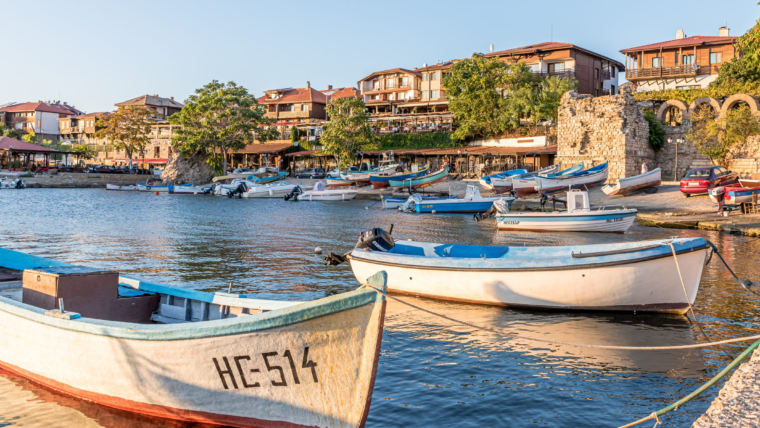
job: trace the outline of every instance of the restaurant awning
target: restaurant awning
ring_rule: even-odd
[[[136,158],[132,159],[132,163],[136,163],[141,164],[141,163],[148,164],[167,164],[169,159],[155,158]],[[130,159],[128,158],[119,158],[110,160],[113,162],[120,162],[129,163]]]
[[[0,137],[0,150],[6,150],[16,152],[50,154],[66,154],[71,152],[66,152],[60,151],[46,147],[7,137]]]

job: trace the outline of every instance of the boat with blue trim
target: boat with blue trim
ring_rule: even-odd
[[[567,210],[560,212],[556,211],[548,212],[508,212],[496,214],[497,230],[547,231],[558,232],[617,232],[622,233],[628,230],[637,216],[637,210],[624,208],[610,209],[602,207],[592,211],[589,204],[588,191],[572,190],[567,193]]]
[[[381,343],[385,309],[385,274],[381,272],[361,281],[380,291],[366,287],[309,302],[260,300],[251,295],[198,291],[122,276],[110,270],[89,268],[0,248],[0,367],[59,392],[110,407],[151,416],[196,423],[243,427],[363,427],[368,414]]]
[[[161,185],[147,184],[137,183],[136,186],[138,191],[149,192],[168,192],[172,191],[176,187],[190,187],[194,186],[194,183],[181,184],[177,185],[170,184],[166,185]]]
[[[723,186],[708,189],[708,194],[711,200],[716,203],[722,203],[727,206],[737,206],[743,203],[749,203],[753,202],[753,194],[760,194],[760,187],[749,188],[745,188],[738,184],[735,185]]]
[[[277,172],[260,172],[249,176],[245,179],[256,184],[265,184],[274,182],[283,179],[287,176],[287,172],[281,171]]]
[[[493,305],[562,310],[641,311],[675,313],[684,314],[696,298],[708,249],[706,241],[702,237],[638,241],[584,245],[524,247],[465,245],[394,240],[389,235],[384,239],[385,245],[363,246],[364,233],[357,247],[346,256],[358,280],[379,269],[387,271],[389,292],[440,299]]]
[[[376,173],[370,174],[370,179],[373,189],[379,189],[389,187],[391,179],[400,181],[403,180],[419,177],[427,174],[428,170],[428,166],[421,167],[417,165],[413,165],[410,171],[398,173],[392,170],[388,170],[382,173]]]
[[[517,177],[522,177],[531,173],[526,169],[516,169],[514,170],[506,171],[501,173],[489,176],[483,177],[479,180],[480,185],[487,190],[493,190],[496,194],[507,193],[512,190],[512,178]]]
[[[412,194],[407,202],[410,211],[421,213],[482,213],[488,211],[493,205],[494,201],[500,200],[505,201],[509,206],[516,198],[500,195],[482,196],[478,188],[472,185],[468,185],[464,197],[455,199],[451,198],[445,199],[431,199],[425,200],[418,194]]]
[[[381,203],[383,209],[397,209],[409,201],[409,197],[397,197],[381,195]],[[443,195],[429,195],[416,193],[422,201],[431,201],[449,199],[456,199],[459,197],[456,195],[451,195],[447,196]]]
[[[609,174],[608,163],[606,162],[594,167],[568,175],[553,177],[548,177],[537,176],[534,190],[543,196],[559,192],[570,189],[586,188],[600,185],[606,182]]]
[[[388,184],[393,188],[419,188],[426,187],[443,180],[448,177],[448,167],[444,167],[435,172],[415,178],[402,179],[398,176],[391,177]]]
[[[520,198],[528,196],[537,193],[536,188],[536,177],[545,177],[550,178],[570,176],[582,170],[584,166],[583,162],[580,163],[564,170],[557,172],[555,171],[561,166],[557,165],[554,172],[544,173],[540,172],[536,174],[522,177],[512,177],[512,190],[517,197]]]
[[[657,168],[646,173],[630,177],[623,178],[619,178],[617,183],[604,186],[602,190],[604,193],[611,196],[616,195],[626,196],[633,193],[647,189],[654,189],[653,193],[657,191],[657,189],[661,184],[661,168]]]

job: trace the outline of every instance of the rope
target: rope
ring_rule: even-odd
[[[713,251],[719,258],[728,271],[729,271],[736,281],[747,291],[753,294],[760,296],[760,293],[750,289],[747,287],[752,285],[752,282],[748,280],[746,282],[741,280],[730,267],[727,263],[714,244],[708,240],[706,240],[707,244],[711,247]]]
[[[689,311],[690,311],[694,319],[697,326],[702,334],[709,342],[711,339],[706,333],[702,327],[694,311],[689,299],[688,294],[686,290],[685,285],[680,269],[675,248],[671,240],[665,243],[671,248],[677,270],[681,285],[685,295],[686,301],[689,307]]]
[[[447,316],[418,306],[388,294],[377,288],[367,284],[366,286],[387,297],[402,304],[432,315],[463,325],[479,330],[486,331],[501,335],[508,336],[513,338],[553,344],[580,347],[602,349],[629,350],[662,350],[693,349],[754,340],[760,340],[760,335],[729,339],[698,344],[665,346],[655,346],[651,347],[643,346],[626,346],[604,345],[585,344],[568,342],[524,336],[515,333],[493,328],[481,326]]]

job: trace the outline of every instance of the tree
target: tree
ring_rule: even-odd
[[[232,82],[224,84],[215,80],[196,91],[187,100],[184,108],[168,118],[171,123],[183,127],[176,132],[171,142],[185,158],[200,153],[207,155],[207,163],[215,169],[227,171],[227,157],[230,152],[242,149],[256,140],[265,141],[275,137],[279,134],[275,129],[269,126],[273,121],[265,117],[266,108],[258,103],[254,96],[248,93],[247,89]]]
[[[341,98],[331,102],[326,108],[330,123],[325,125],[320,140],[325,152],[336,157],[341,169],[353,164],[357,153],[361,148],[374,142],[374,137],[369,121],[369,116],[366,112],[363,100],[356,98]]]
[[[0,122],[0,137],[4,137],[16,139],[22,138],[19,132],[14,129],[10,128],[7,127],[4,122]]]
[[[651,110],[645,110],[644,116],[648,123],[649,127],[648,143],[651,148],[656,151],[660,150],[664,146],[665,140],[665,129],[661,121],[657,118],[655,113]]]
[[[22,140],[28,143],[35,144],[37,144],[37,137],[35,132],[31,130],[27,133],[28,134],[23,135]]]
[[[727,157],[732,150],[745,143],[749,136],[760,134],[760,119],[752,114],[748,106],[743,105],[728,111],[725,117],[714,118],[714,111],[709,108],[698,109],[691,115],[692,128],[686,135],[687,140],[693,144],[698,152],[708,156],[714,165],[727,166],[728,161]]]
[[[83,160],[81,159],[88,160],[92,159],[97,155],[96,150],[87,144],[80,144],[73,147],[71,151],[74,152],[74,156],[76,156],[78,160]]]
[[[123,150],[129,160],[130,170],[132,166],[132,158],[134,153],[144,153],[145,148],[150,142],[150,136],[152,120],[152,113],[149,109],[139,106],[125,106],[120,108],[115,112],[104,115],[98,118],[97,125],[100,129],[94,134],[98,138],[109,140],[114,146],[116,150]]]
[[[760,20],[759,18],[754,27],[752,28],[746,33],[735,41],[736,51],[743,53],[743,59],[746,60],[749,66],[754,69],[760,68]]]
[[[561,78],[557,76],[551,76],[541,81],[540,88],[540,108],[539,113],[541,117],[551,119],[556,123],[558,119],[558,110],[561,104],[561,100],[564,94],[568,92],[577,90],[578,86],[578,81],[574,78]]]
[[[295,142],[299,140],[300,133],[298,129],[295,125],[292,125],[290,130],[291,136],[291,143],[295,144]]]

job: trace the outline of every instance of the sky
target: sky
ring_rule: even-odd
[[[313,88],[356,86],[357,81],[373,72],[398,67],[411,68],[488,51],[490,43],[500,50],[553,40],[571,43],[623,62],[622,49],[674,39],[677,29],[683,28],[687,35],[718,35],[718,28],[727,22],[732,35],[741,35],[753,26],[760,14],[757,0],[691,0],[687,2],[640,0],[635,2],[567,0],[515,1],[442,0],[434,1],[237,1],[113,0],[65,2],[57,0],[0,0],[5,49],[0,68],[0,103],[51,100],[63,100],[86,112],[111,111],[116,103],[150,93],[183,101],[196,89],[214,80],[235,82],[259,97],[268,89],[305,86],[307,79]]]

